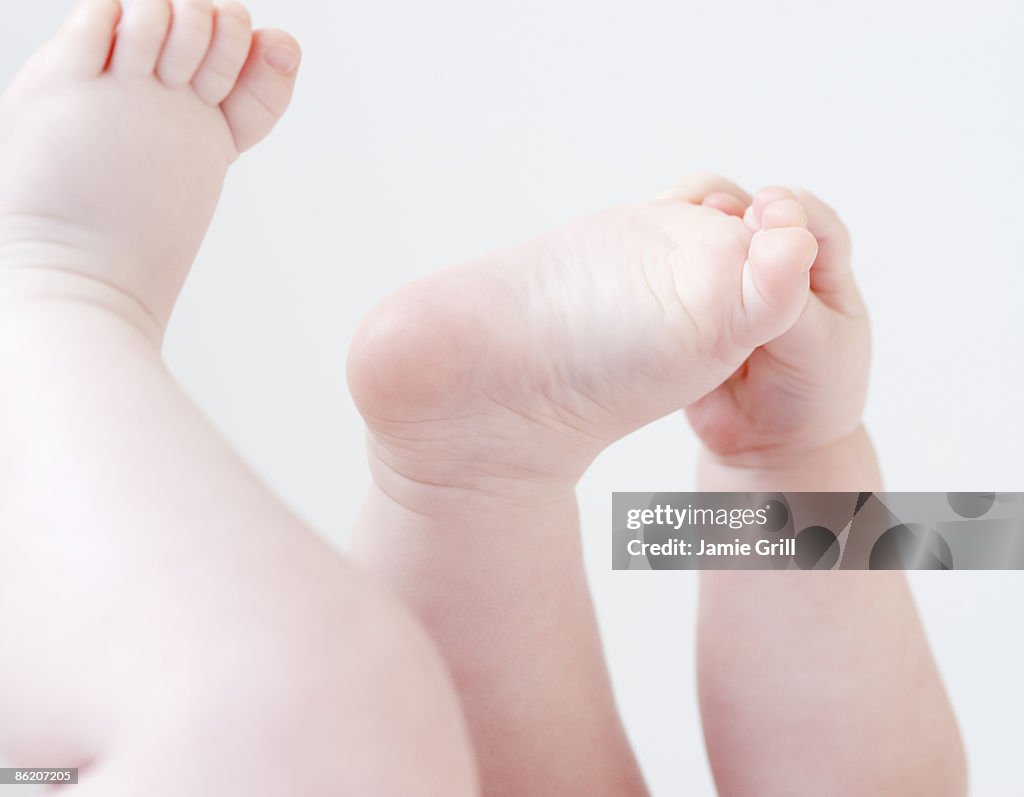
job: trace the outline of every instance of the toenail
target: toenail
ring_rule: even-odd
[[[292,74],[298,69],[301,58],[301,54],[293,48],[285,46],[276,46],[269,49],[265,55],[266,62],[274,69],[283,74]]]

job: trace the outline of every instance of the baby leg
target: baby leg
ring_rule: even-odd
[[[630,797],[647,793],[617,715],[583,568],[576,502],[571,492],[538,505],[514,504],[467,495],[433,503],[428,511],[399,503],[374,485],[365,504],[351,553],[356,560],[383,577],[425,623],[451,669],[470,728],[486,795],[571,795]]]
[[[175,385],[158,354],[164,323],[212,212],[227,165],[245,148],[265,135],[287,104],[299,54],[293,41],[281,32],[253,33],[240,6],[136,0],[123,9],[116,0],[86,0],[63,30],[29,65],[0,104],[0,549],[0,628],[0,755],[21,767],[81,767],[81,797],[147,795],[473,795],[476,780],[462,721],[445,669],[425,635],[402,607],[310,532],[265,489]]]
[[[707,750],[720,796],[795,797],[885,795],[930,795],[961,797],[966,794],[965,766],[956,724],[902,573],[724,572],[702,573],[698,643],[699,693]]]
[[[353,544],[352,555],[386,580],[426,624],[452,671],[464,706],[487,795],[641,795],[647,792],[617,716],[583,569],[574,485],[593,457],[615,439],[693,400],[727,377],[756,345],[783,331],[805,301],[815,241],[801,226],[755,234],[724,212],[667,199],[606,212],[536,241],[429,278],[403,290],[375,311],[356,338],[350,358],[350,384],[367,424],[374,482]]]
[[[449,678],[427,638],[402,607],[311,533],[272,497],[173,384],[149,340],[106,308],[102,291],[90,305],[84,292],[73,300],[4,296],[0,357],[0,490],[0,535],[5,555],[0,566],[0,622],[5,630],[6,648],[0,660],[0,752],[20,766],[83,766],[82,795],[153,794],[333,795],[339,793],[473,795],[474,769]]]
[[[962,796],[966,791],[965,764],[957,727],[903,573],[897,572],[702,572],[698,652],[700,700],[709,756],[720,795],[775,797],[889,795]],[[849,236],[833,211],[809,193],[770,189],[759,194],[747,216],[757,216],[768,196],[784,205],[798,198],[821,248],[812,273],[812,296],[795,327],[751,357],[740,376],[690,409],[690,418],[708,445],[700,469],[700,489],[711,491],[879,491],[882,481],[872,445],[860,421],[867,381],[869,341],[866,316],[851,273]]]

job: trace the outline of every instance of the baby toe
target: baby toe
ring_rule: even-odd
[[[252,49],[236,84],[221,106],[233,134],[239,153],[248,150],[268,135],[286,111],[291,100],[301,59],[301,50],[295,39],[283,31],[266,30],[255,33]]]
[[[760,229],[766,230],[789,227],[807,227],[807,215],[802,205],[794,199],[779,199],[765,206],[760,215]]]
[[[735,198],[746,207],[751,201],[750,195],[732,181],[715,174],[697,174],[686,178],[671,189],[660,196],[661,199],[674,199],[700,205],[704,199],[714,194],[721,194]]]
[[[230,2],[216,10],[212,42],[203,62],[193,80],[193,88],[202,99],[212,106],[218,106],[228,97],[236,83],[252,47],[253,33],[251,17],[247,9],[238,3]]]
[[[144,77],[152,75],[157,65],[171,26],[172,10],[168,0],[127,0],[111,62],[111,70],[118,75],[128,77]]]
[[[121,3],[117,0],[82,0],[45,52],[48,64],[68,74],[78,77],[94,77],[103,72],[109,60],[117,26],[122,14]]]
[[[170,32],[157,69],[157,75],[165,85],[171,88],[182,88],[190,83],[209,49],[213,30],[213,10],[212,0],[175,0],[173,6],[173,19]]]
[[[746,210],[747,205],[741,198],[729,193],[721,192],[714,192],[703,197],[702,205],[716,209],[727,215],[742,218]]]
[[[816,258],[818,249],[817,241],[809,231],[798,226],[761,230],[753,236],[742,276],[742,325],[741,338],[751,347],[761,346],[782,334],[794,325],[807,302],[809,294],[809,272]]]
[[[750,228],[756,231],[762,228],[762,216],[765,208],[775,202],[787,199],[792,200],[796,198],[793,192],[786,188],[778,186],[771,186],[759,190],[754,196],[746,212],[745,220]]]

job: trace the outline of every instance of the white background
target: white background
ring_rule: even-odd
[[[257,23],[287,26],[306,46],[304,73],[292,112],[277,134],[235,167],[210,236],[171,330],[168,358],[184,385],[273,487],[318,529],[343,545],[366,483],[359,420],[346,393],[343,370],[346,347],[357,322],[383,295],[415,277],[553,227],[590,210],[655,194],[691,171],[719,171],[752,188],[769,183],[805,184],[839,208],[855,234],[858,273],[874,317],[877,348],[869,419],[892,490],[1024,490],[1022,186],[1024,182],[1024,6],[1015,0],[978,0],[974,3],[810,0],[707,2],[648,0],[387,1],[251,0]],[[711,794],[693,690],[694,577],[683,573],[609,573],[609,515],[611,490],[686,490],[694,486],[695,441],[680,417],[658,423],[606,452],[580,487],[589,567],[622,712],[655,795]],[[1020,636],[1024,573],[914,575],[919,604],[965,732],[977,796],[1024,795],[1019,759],[1024,698],[1024,646]],[[9,76],[60,19],[68,4],[47,0],[4,8],[0,72]]]

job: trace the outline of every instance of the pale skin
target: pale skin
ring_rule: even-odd
[[[360,795],[461,797],[477,794],[475,767],[450,678],[426,635],[399,603],[307,529],[264,488],[179,389],[162,364],[159,347],[166,321],[209,221],[229,164],[268,134],[289,103],[301,53],[293,38],[277,30],[253,31],[244,7],[201,2],[85,0],[57,36],[26,67],[0,102],[0,328],[0,628],[0,756],[20,767],[82,767],[75,794],[87,797],[146,795]]]
[[[966,795],[966,764],[957,725],[927,643],[903,573],[702,572],[698,648],[698,685],[708,754],[720,795],[800,795]],[[866,310],[852,275],[850,235],[833,210],[804,191],[776,187],[759,192],[753,199],[731,184],[707,200],[729,213],[742,214],[752,230],[760,227],[772,203],[792,199],[806,209],[809,229],[820,242],[807,305],[791,330],[758,350],[731,379],[687,411],[705,446],[697,477],[700,489],[710,491],[881,491],[882,477],[871,441],[862,424],[870,356],[870,334]]]
[[[612,441],[673,409],[701,400],[690,414],[712,452],[704,462],[704,487],[799,489],[794,455],[812,452],[862,490],[871,456],[858,425],[824,446],[817,434],[841,429],[827,414],[801,430],[764,418],[749,427],[773,433],[752,445],[729,419],[747,385],[776,385],[757,358],[778,343],[771,362],[811,360],[800,330],[830,271],[816,200],[766,191],[751,200],[717,177],[692,181],[661,200],[615,211],[412,287],[372,315],[352,350],[351,385],[369,424],[374,485],[358,530],[353,556],[396,591],[404,606],[301,525],[256,479],[175,385],[159,358],[162,335],[233,160],[268,134],[288,105],[299,63],[298,45],[282,31],[253,31],[244,8],[203,2],[85,0],[65,27],[24,70],[0,102],[0,504],[0,620],[7,641],[0,660],[0,754],[22,766],[82,766],[82,795],[179,794],[441,796],[647,793],[615,711],[580,559],[573,484],[595,455]],[[941,794],[957,781],[955,727],[903,584],[897,577],[871,596],[853,580],[811,588],[794,580],[762,585],[813,613],[776,630],[791,643],[753,673],[727,638],[705,634],[700,683],[712,761],[722,793],[837,793],[817,760],[796,760],[781,774],[772,744],[752,747],[742,768],[716,752],[786,728],[817,736],[819,756],[835,755],[832,745],[874,734],[894,745],[879,751],[873,779],[851,771],[848,793]],[[913,689],[891,684],[855,654],[813,684],[807,701],[851,722],[840,729],[746,694],[726,705],[726,673],[777,681],[796,664],[862,650],[867,641],[882,659],[897,641],[906,663],[921,665]],[[706,579],[701,603],[705,630],[718,615],[758,633],[724,577]],[[811,619],[853,600],[886,620],[810,636]],[[785,386],[812,405],[830,399],[798,381]],[[953,761],[944,781],[922,781],[924,766]],[[879,688],[871,697],[839,687],[866,677]],[[906,733],[916,740],[910,756],[885,756]],[[872,705],[896,712],[882,723]]]
[[[430,631],[453,673],[470,727],[486,795],[568,794],[636,796],[647,792],[617,717],[582,566],[574,483],[605,445],[708,392],[733,372],[759,346],[790,328],[805,304],[817,243],[794,208],[782,207],[770,227],[755,235],[737,218],[672,197],[597,215],[542,239],[423,280],[400,292],[372,314],[357,335],[350,356],[350,385],[370,428],[370,462],[375,481],[357,529],[351,553],[403,597]]]
[[[535,242],[416,283],[386,302],[367,320],[352,349],[349,383],[369,426],[370,463],[374,478],[352,554],[391,584],[427,626],[453,672],[473,737],[485,795],[643,795],[648,793],[618,721],[582,568],[574,484],[590,462],[611,441],[682,406],[706,445],[699,475],[703,490],[879,490],[882,482],[870,443],[861,425],[870,349],[867,320],[850,271],[849,239],[832,210],[808,193],[770,187],[751,197],[721,177],[688,180],[655,203],[610,212]],[[702,581],[699,686],[709,754],[720,795],[964,795],[966,771],[958,732],[902,574],[722,573],[705,573]],[[753,610],[767,601],[788,611],[773,615]]]

